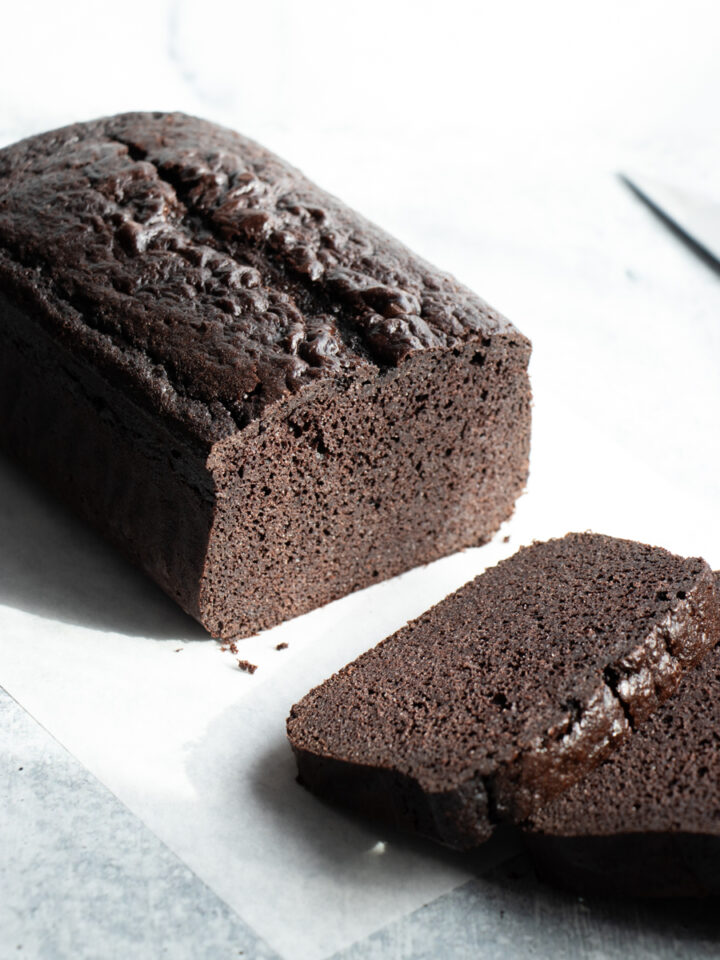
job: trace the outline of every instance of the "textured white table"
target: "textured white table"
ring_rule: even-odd
[[[236,127],[272,147],[435,262],[450,269],[518,323],[534,342],[535,425],[531,482],[510,526],[511,540],[441,562],[279,629],[293,640],[284,662],[272,633],[248,642],[248,657],[262,663],[254,679],[233,673],[192,622],[4,461],[0,461],[0,683],[14,696],[1,697],[0,803],[0,957],[327,957],[627,957],[717,956],[720,928],[713,909],[699,904],[657,907],[576,901],[537,885],[526,865],[501,846],[471,860],[445,857],[422,844],[391,837],[386,860],[366,860],[371,830],[319,809],[293,785],[279,721],[294,694],[342,657],[333,635],[341,632],[349,649],[362,649],[521,542],[587,527],[662,543],[720,566],[720,378],[720,288],[716,277],[670,236],[616,180],[614,172],[627,167],[719,197],[717,3],[607,3],[592,14],[575,3],[442,4],[365,3],[360,7],[272,0],[263,4],[128,1],[119,12],[91,3],[17,5],[5,14],[0,142],[67,122],[127,109],[184,109]],[[238,837],[212,835],[213,809],[222,823],[231,815],[233,757],[213,726],[221,715],[237,737],[268,728],[268,755],[246,799],[266,825],[239,858],[223,850]],[[171,742],[206,745],[187,754],[188,796],[167,787],[176,771],[161,749]],[[251,888],[271,881],[284,856],[304,882],[253,898]],[[192,708],[182,714],[171,691],[185,690]],[[132,730],[133,710],[147,728]],[[133,665],[147,680],[132,683]],[[213,714],[213,697],[227,705]]]

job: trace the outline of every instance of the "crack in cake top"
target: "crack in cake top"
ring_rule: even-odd
[[[450,275],[437,270],[256,143],[219,126],[180,114],[135,113],[79,124],[28,139],[0,151],[0,289],[29,304],[51,328],[108,373],[140,387],[153,407],[181,421],[197,438],[213,441],[260,417],[270,404],[319,380],[375,376],[418,351],[459,346],[501,332],[523,339],[511,324]]]

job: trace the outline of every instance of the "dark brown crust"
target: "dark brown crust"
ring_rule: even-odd
[[[607,757],[672,692],[684,673],[720,639],[720,610],[712,573],[704,561],[679,559],[660,549],[590,534],[578,534],[525,549],[486,573],[312,691],[291,711],[287,730],[304,784],[325,797],[382,813],[398,825],[411,827],[451,846],[470,847],[486,839],[496,821],[521,822]]]
[[[62,129],[31,138],[0,151],[0,285],[25,286],[44,323],[97,363],[102,355],[112,367],[125,371],[136,395],[154,411],[174,418],[204,444],[235,432],[283,396],[320,379],[367,376],[399,363],[419,350],[445,349],[500,332],[519,336],[512,325],[454,279],[429,265],[256,143],[213,124],[179,114],[127,114]],[[62,313],[43,311],[37,290]]]
[[[201,619],[199,591],[214,510],[213,487],[202,456],[182,437],[168,431],[166,424],[137,407],[125,392],[84,362],[0,294],[0,325],[4,339],[0,357],[0,442],[44,483],[107,536],[132,561],[142,567],[188,613]]]
[[[429,265],[258,145],[222,128],[178,114],[129,114],[52,131],[0,151],[0,327],[7,340],[0,397],[0,440],[141,566],[214,634],[226,637],[254,632],[417,564],[487,539],[510,513],[527,477],[530,414],[529,343],[515,328],[454,279]],[[407,506],[395,526],[392,501]],[[360,441],[369,424],[378,440]]]

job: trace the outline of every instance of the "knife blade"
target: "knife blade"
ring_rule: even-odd
[[[620,179],[676,235],[680,238],[711,268],[720,274],[720,203],[682,189],[632,174],[619,173]]]

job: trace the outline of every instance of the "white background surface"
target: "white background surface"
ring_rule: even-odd
[[[718,278],[662,228],[616,179],[616,171],[628,168],[720,198],[719,7],[716,2],[425,3],[157,2],[128,0],[119,7],[95,3],[25,3],[4,11],[4,44],[0,67],[0,142],[69,122],[128,109],[182,109],[231,125],[262,141],[487,298],[533,339],[534,423],[530,484],[507,531],[512,541],[470,551],[356,595],[243,644],[242,655],[261,665],[253,677],[245,675],[144,580],[6,467],[0,475],[0,682],[284,956],[318,960],[468,878],[477,864],[393,837],[382,854],[370,852],[384,834],[323,807],[296,787],[283,727],[288,708],[309,686],[523,542],[586,528],[656,542],[720,566],[720,288]]]

